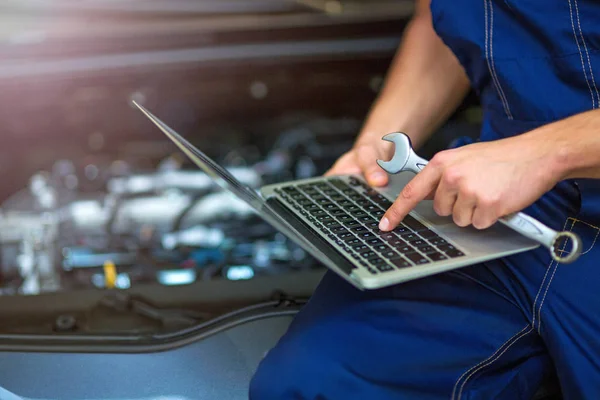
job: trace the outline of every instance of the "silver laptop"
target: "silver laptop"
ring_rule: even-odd
[[[414,175],[409,172],[391,176],[390,184],[385,188],[372,189],[358,176],[321,177],[265,186],[258,192],[242,184],[229,173],[139,104],[133,103],[200,168],[214,179],[216,183],[250,205],[257,214],[324,264],[359,289],[376,289],[536,248],[539,244],[499,224],[484,231],[457,227],[450,218],[438,216],[433,210],[431,201],[423,201],[407,216],[398,228],[391,232],[382,232],[377,228],[380,218],[405,185]]]

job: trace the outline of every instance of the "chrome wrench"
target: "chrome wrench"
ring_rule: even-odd
[[[536,219],[521,212],[517,212],[500,218],[500,222],[524,236],[536,241],[549,249],[552,257],[556,261],[562,263],[570,263],[575,261],[581,253],[582,245],[581,239],[575,233],[567,231],[558,232],[548,227]],[[428,161],[420,157],[414,152],[409,137],[403,133],[390,133],[381,139],[393,143],[395,147],[395,153],[390,161],[376,160],[380,167],[390,174],[394,174],[405,171],[410,171],[414,173],[418,173],[427,165]],[[557,246],[561,239],[571,240],[571,251],[563,256],[564,251]]]

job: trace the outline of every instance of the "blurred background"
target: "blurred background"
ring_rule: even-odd
[[[193,166],[141,113],[131,107],[130,100],[138,101],[250,186],[320,175],[351,145],[380,87],[413,8],[413,1],[385,0],[86,0],[5,0],[0,3],[0,261],[0,295],[35,295],[103,289],[153,288],[240,280],[260,283],[261,278],[324,270],[319,263],[255,216],[243,203],[217,189],[207,177]],[[478,106],[471,98],[421,152],[428,157],[460,136],[477,134]]]

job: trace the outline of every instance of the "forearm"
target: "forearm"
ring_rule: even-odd
[[[548,160],[556,180],[580,178],[595,178],[600,179],[600,110],[591,110],[539,128],[525,135],[525,139],[531,139],[531,146],[537,146]]]
[[[433,28],[429,8],[429,0],[419,2],[415,16],[406,29],[402,43],[388,73],[385,84],[364,125],[359,142],[370,139],[374,136],[379,137],[386,133],[402,131],[409,135],[415,147],[419,147],[439,125],[443,123],[462,101],[469,88],[469,82],[461,66],[455,56],[436,34]]]

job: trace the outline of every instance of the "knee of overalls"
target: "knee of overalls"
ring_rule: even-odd
[[[335,365],[332,365],[332,358],[325,356],[322,348],[312,350],[306,343],[302,343],[302,337],[290,341],[281,342],[267,354],[260,364],[250,384],[249,393],[250,400],[310,399],[317,398],[324,392],[329,392],[327,386],[335,372]]]

